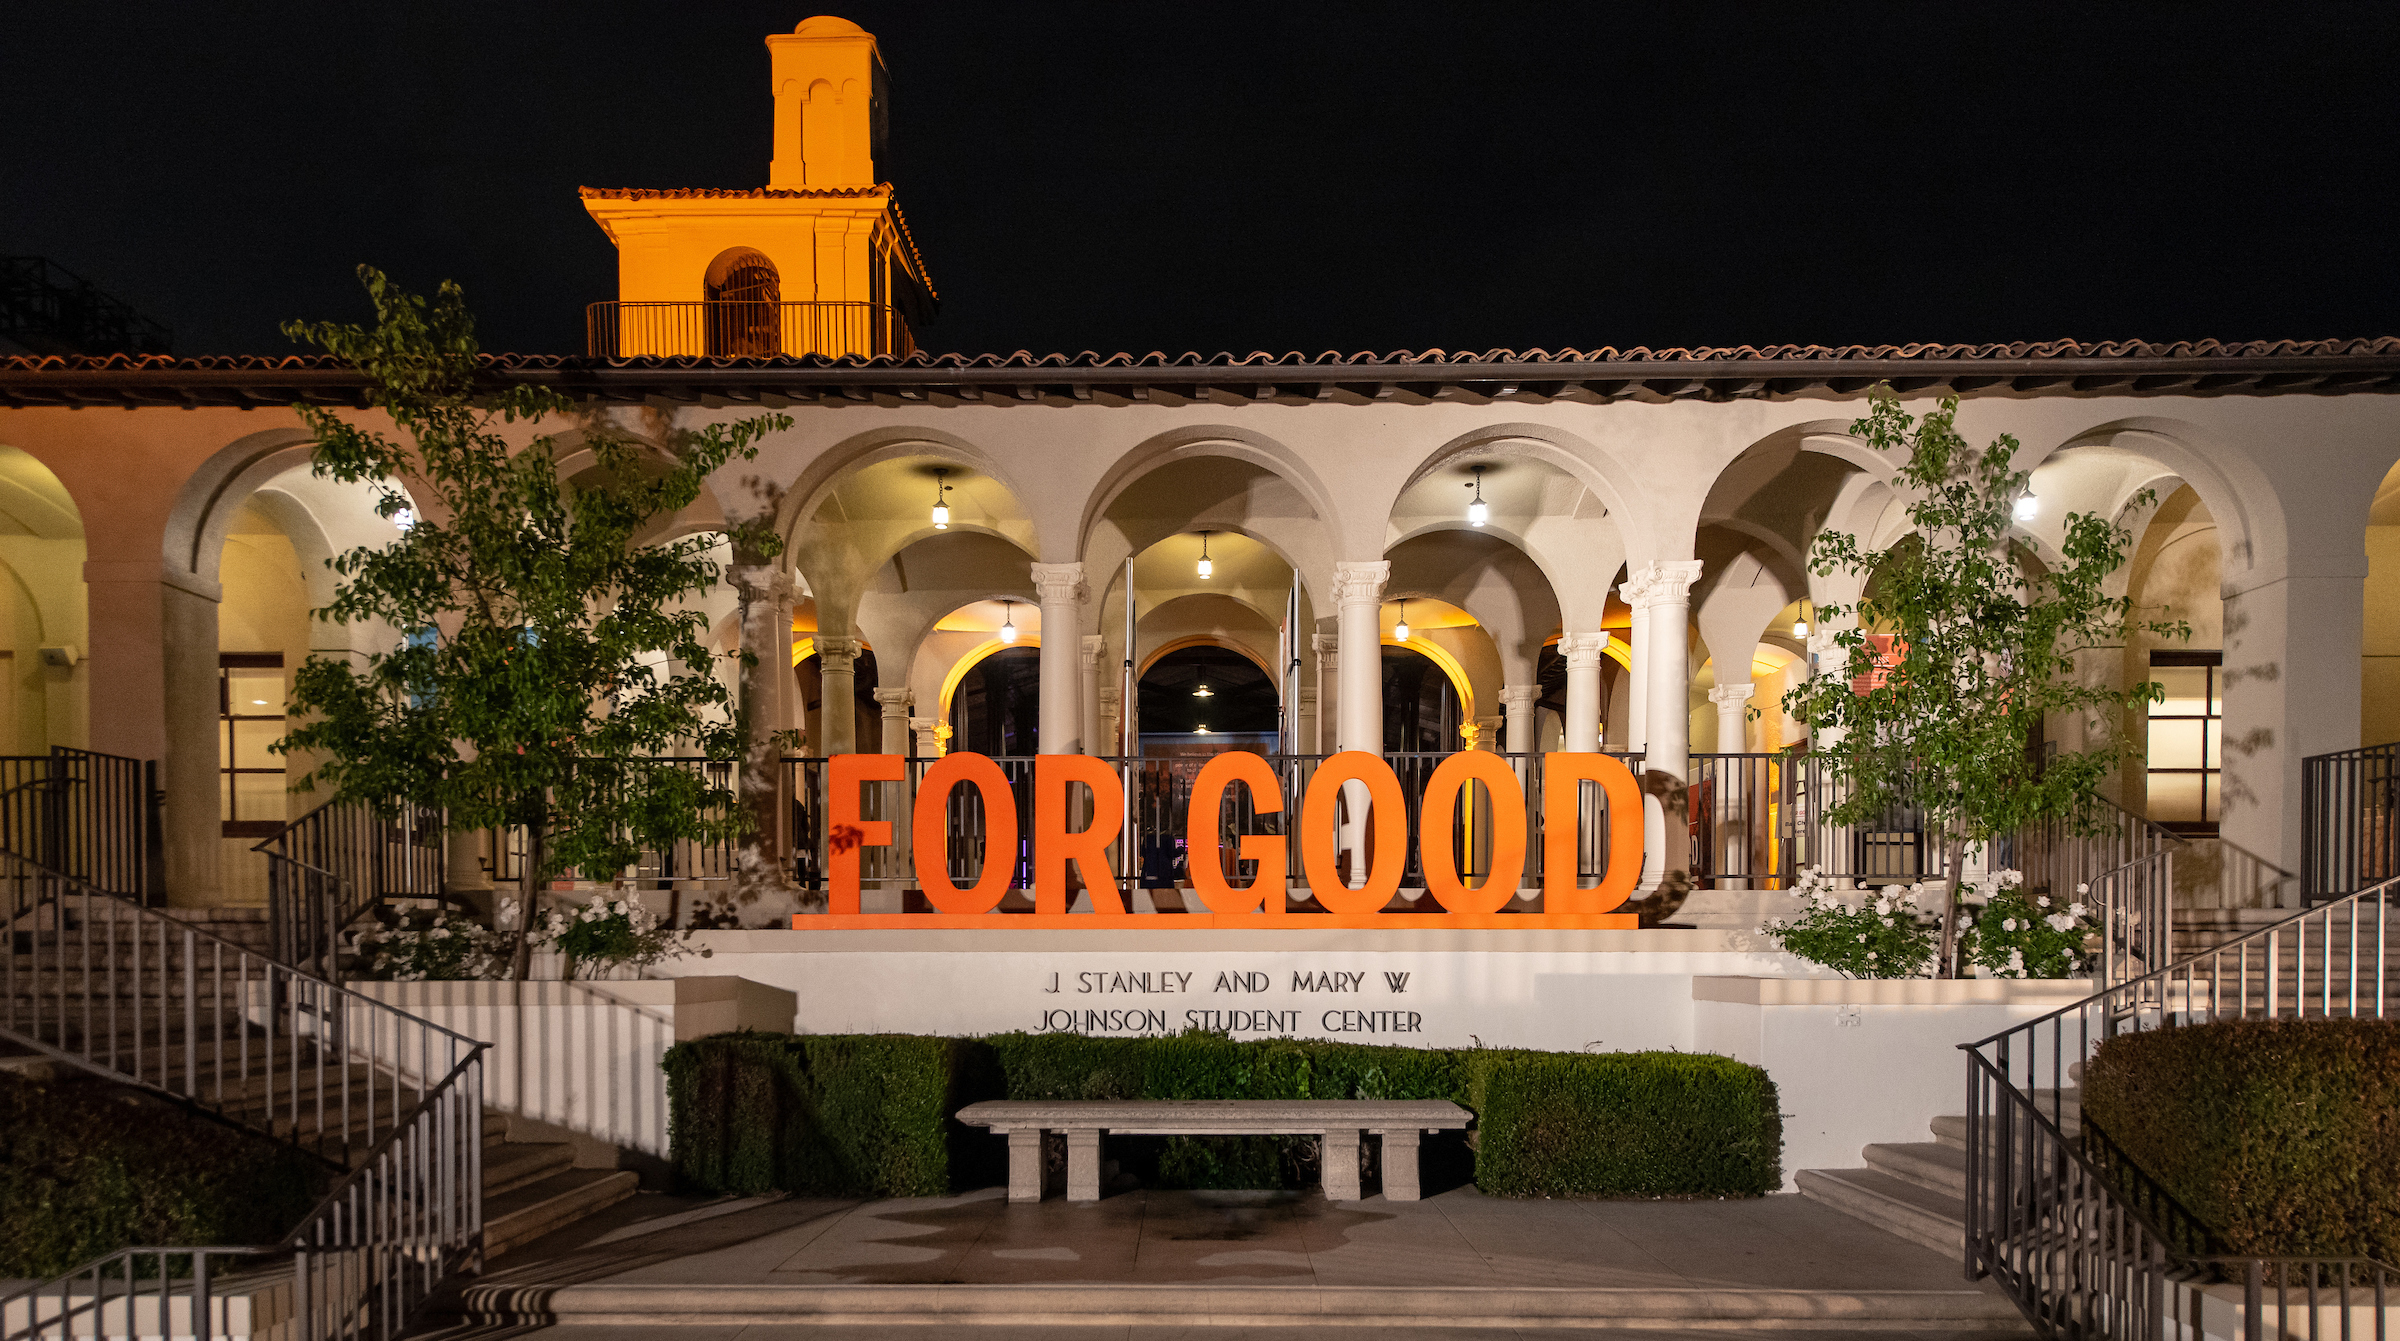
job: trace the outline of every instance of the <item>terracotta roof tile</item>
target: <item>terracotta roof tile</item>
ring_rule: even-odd
[[[485,364],[494,381],[531,381],[597,399],[856,400],[882,395],[922,401],[929,396],[1087,399],[1095,390],[1141,399],[1154,390],[1187,397],[1209,390],[1254,399],[1396,389],[1430,395],[1454,388],[1482,396],[1543,399],[1570,392],[1603,399],[1630,396],[1719,400],[1827,390],[1847,394],[1887,380],[1904,391],[1928,389],[2185,394],[2400,391],[2400,337],[2310,341],[2082,341],[1854,346],[1785,345],[1679,348],[1283,353],[1083,353],[877,356],[688,357],[610,360],[558,355],[487,354]],[[0,405],[356,403],[364,387],[352,370],[324,355],[171,357],[0,357]]]

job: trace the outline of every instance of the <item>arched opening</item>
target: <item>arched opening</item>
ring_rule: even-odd
[[[1037,752],[1040,710],[1039,680],[1040,648],[1008,645],[976,661],[957,681],[948,704],[949,750],[974,752],[997,757],[1031,756]]]
[[[1463,701],[1450,670],[1416,647],[1385,645],[1381,650],[1384,727],[1383,745],[1387,754],[1448,754],[1464,746],[1461,728],[1469,724],[1470,705]]]
[[[1280,716],[1277,687],[1248,654],[1230,647],[1196,644],[1174,649],[1155,659],[1140,678],[1140,727],[1143,755],[1161,757],[1211,755],[1235,748],[1267,753],[1275,749]]]
[[[20,449],[0,445],[0,756],[45,755],[53,745],[81,747],[87,743],[84,653],[88,645],[86,588],[82,576],[87,550],[80,513],[61,482],[44,464]]]
[[[711,355],[740,356],[772,355],[780,352],[779,317],[781,306],[779,274],[773,264],[764,254],[749,248],[734,248],[723,253],[710,265],[706,279],[706,351]]]

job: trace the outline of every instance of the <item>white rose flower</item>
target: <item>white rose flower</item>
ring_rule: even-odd
[[[2068,915],[2079,920],[2089,915],[2086,905],[2080,902],[2076,902],[2069,905],[2067,911]]]
[[[2045,908],[2051,906],[2051,899],[2046,895],[2036,896],[2037,906]]]
[[[2002,924],[2003,931],[2008,932],[2014,932],[2020,929],[2017,919],[2011,918],[2004,918]]]
[[[2063,914],[2053,914],[2044,919],[2054,932],[2066,932],[2073,926],[2073,919]]]
[[[2079,883],[2076,888],[2077,895],[2087,894],[2090,888],[2089,883]]]

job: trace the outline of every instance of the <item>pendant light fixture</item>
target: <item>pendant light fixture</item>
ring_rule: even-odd
[[[931,510],[931,522],[935,530],[947,530],[950,522],[950,509],[946,502],[946,495],[952,488],[946,482],[948,468],[938,466],[933,472],[937,482],[936,498]]]
[[[1465,487],[1470,487],[1474,492],[1467,509],[1467,519],[1472,527],[1481,528],[1487,524],[1489,517],[1489,509],[1481,494],[1480,483],[1483,473],[1487,467],[1483,465],[1477,465],[1472,468],[1475,478],[1473,482]]]
[[[2013,517],[2016,522],[2030,522],[2037,518],[2039,506],[2038,501],[2028,484],[2027,491],[2014,502]]]
[[[1394,641],[1405,642],[1411,637],[1411,631],[1405,617],[1405,601],[1400,601],[1399,616],[1394,628]]]
[[[1191,695],[1198,698],[1207,698],[1215,696],[1204,680]]]
[[[1203,545],[1201,554],[1197,562],[1197,576],[1202,579],[1210,579],[1213,575],[1213,563],[1209,555],[1209,532],[1203,530],[1201,534]]]
[[[998,632],[1001,640],[1004,644],[1014,644],[1018,637],[1018,631],[1013,622],[1013,603],[1004,601],[1004,622]]]

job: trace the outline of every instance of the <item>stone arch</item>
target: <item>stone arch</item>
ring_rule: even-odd
[[[789,545],[799,524],[816,515],[846,475],[886,460],[915,456],[937,457],[988,477],[1022,505],[1024,495],[1016,479],[998,457],[964,437],[933,427],[904,425],[866,430],[836,443],[819,453],[786,485],[775,491],[770,507],[774,528]],[[1040,519],[1030,518],[1039,542]],[[1032,550],[1038,558],[1044,547],[1037,542]]]
[[[1320,524],[1339,532],[1343,518],[1328,487],[1301,455],[1282,442],[1262,434],[1225,425],[1194,425],[1165,432],[1136,444],[1111,463],[1084,501],[1074,536],[1073,559],[1083,559],[1097,529],[1119,497],[1141,479],[1177,461],[1208,457],[1228,458],[1254,465],[1296,491]],[[1335,556],[1346,552],[1337,538]]]

